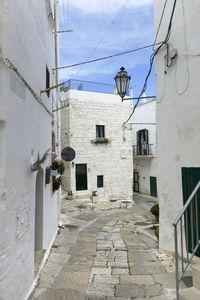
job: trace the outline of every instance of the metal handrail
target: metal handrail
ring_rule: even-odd
[[[200,181],[199,181],[184,206],[181,210],[173,223],[174,229],[175,252],[175,265],[176,273],[175,271],[176,281],[176,299],[179,300],[179,283],[191,262],[200,245],[199,230],[198,204],[197,199],[197,193],[200,188]],[[178,225],[180,222],[180,247],[181,271],[179,276],[179,269],[178,238]],[[190,218],[191,232],[192,247],[192,251],[189,252],[189,243],[188,220],[188,214]],[[184,261],[184,256],[183,251],[184,253],[183,242],[183,220],[185,223],[185,237],[186,255],[187,253],[186,260],[186,264]],[[196,230],[196,239],[195,236],[195,228]]]

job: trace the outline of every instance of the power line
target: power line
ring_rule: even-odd
[[[87,64],[103,60],[115,57],[122,55],[123,55],[134,52],[143,50],[154,46],[162,44],[164,42],[160,42],[158,43],[149,45],[138,48],[137,48],[123,52],[116,54],[108,56],[95,59],[74,64],[61,67],[55,68],[53,70],[59,69],[63,69],[68,68],[75,67],[80,65]]]
[[[164,6],[162,12],[160,20],[156,34],[154,42],[155,45],[157,37],[159,33],[159,32],[162,22],[165,10],[166,6],[168,0],[165,0]]]
[[[119,15],[122,11],[126,5],[129,0],[126,0],[119,11],[118,12],[115,16],[111,21],[111,23],[100,38],[95,47],[92,51],[88,56],[86,59],[86,61],[88,61],[100,45],[105,37],[108,33],[115,22]],[[77,72],[73,78],[74,80],[77,76],[81,71],[85,65],[86,64],[82,64],[80,68]]]
[[[30,85],[24,78],[18,70],[14,65],[8,58],[4,58],[0,57],[0,59],[2,59],[9,69],[13,70],[21,80],[24,84],[26,87],[37,101],[42,105],[45,110],[53,117],[53,115],[50,111],[42,101],[42,100],[36,93]]]
[[[124,123],[124,125],[128,122],[134,113],[137,106],[143,93],[145,92],[147,85],[148,80],[151,73],[153,64],[155,57],[160,50],[169,40],[171,33],[172,22],[176,6],[177,0],[174,0],[173,6],[172,10],[168,27],[167,34],[164,41],[161,43],[160,43],[159,47],[155,50],[154,51],[150,57],[150,65],[148,73],[145,79],[145,81],[143,87],[139,96],[137,102],[134,107],[132,111],[132,112],[128,118]]]

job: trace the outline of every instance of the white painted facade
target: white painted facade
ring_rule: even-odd
[[[2,0],[0,12],[0,114],[0,223],[1,230],[0,241],[0,299],[5,300],[22,300],[28,297],[38,275],[34,274],[34,254],[36,249],[45,249],[47,255],[56,234],[59,217],[58,212],[59,198],[57,193],[52,194],[51,184],[45,184],[45,168],[51,164],[52,130],[52,108],[57,100],[56,90],[51,91],[48,98],[47,93],[40,94],[40,91],[46,88],[46,65],[50,73],[50,86],[55,85],[55,77],[51,69],[55,67],[55,60],[53,6],[53,1],[24,1]],[[41,169],[35,172],[31,172],[31,164],[36,161],[38,153],[40,157],[50,148],[48,157],[41,165]],[[17,69],[9,68],[10,64],[4,59],[8,58]],[[54,117],[54,126],[56,129],[57,121]]]
[[[76,152],[76,158],[71,162],[66,163],[66,171],[63,178],[63,188],[66,192],[71,190],[74,196],[91,196],[93,191],[97,191],[98,201],[105,200],[132,200],[133,169],[132,148],[132,132],[130,124],[126,126],[125,132],[123,129],[123,123],[129,116],[131,112],[131,107],[129,103],[122,103],[120,97],[117,95],[101,93],[74,90],[70,89],[69,91],[62,94],[62,105],[68,106],[61,111],[61,121],[62,125],[61,132],[61,140],[62,148],[69,146],[73,148]],[[87,164],[87,190],[76,191],[76,164]],[[109,139],[109,143],[105,144],[97,144],[90,142],[96,138],[96,125],[104,125],[105,129],[105,137]],[[97,189],[97,176],[103,176],[103,187]]]
[[[200,46],[199,33],[199,19],[200,11],[199,0],[192,1],[177,1],[169,43],[169,63],[170,67],[166,67],[166,47],[163,47],[156,57],[157,93],[157,109],[158,163],[159,185],[158,183],[160,210],[160,231],[159,244],[160,248],[170,251],[174,251],[173,222],[183,206],[182,173],[182,168],[200,167],[200,158],[199,154],[200,146],[200,124],[199,120],[200,112],[199,98],[200,90],[200,86],[198,82],[200,66],[200,59],[198,55]],[[163,20],[158,36],[157,41],[164,41],[172,9],[173,1],[168,1]],[[154,0],[155,12],[155,32],[157,29],[165,0]],[[170,59],[174,52],[174,48],[178,56],[171,60]]]
[[[155,99],[150,101],[141,103],[137,107],[134,113],[132,120],[133,142],[133,151],[134,155],[133,158],[134,172],[138,173],[139,179],[139,193],[147,195],[151,195],[150,186],[150,177],[156,177],[157,181],[157,163],[156,146],[157,142],[156,137],[156,103]],[[147,131],[148,139],[148,143],[144,145],[142,149],[140,149],[138,138],[138,133],[145,130]],[[147,151],[140,151],[144,149]]]

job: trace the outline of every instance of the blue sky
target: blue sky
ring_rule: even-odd
[[[152,44],[154,39],[153,16],[153,0],[60,0],[60,30],[73,29],[74,32],[59,34],[60,52],[60,66],[64,66],[114,54],[151,44]],[[134,96],[138,96],[143,85],[149,66],[149,58],[152,52],[151,48],[145,50],[120,56],[106,60],[72,68],[60,70],[60,81],[74,79],[114,84],[114,77],[119,70],[121,66],[125,67],[128,73],[132,78],[130,85],[133,89]],[[147,88],[146,95],[155,95],[155,75],[153,70]]]

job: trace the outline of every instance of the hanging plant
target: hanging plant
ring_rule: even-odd
[[[58,174],[62,175],[64,173],[65,169],[64,162],[63,164],[62,160],[58,159],[56,153],[54,152],[52,152],[52,156],[53,160],[51,168],[53,170],[57,170]]]

